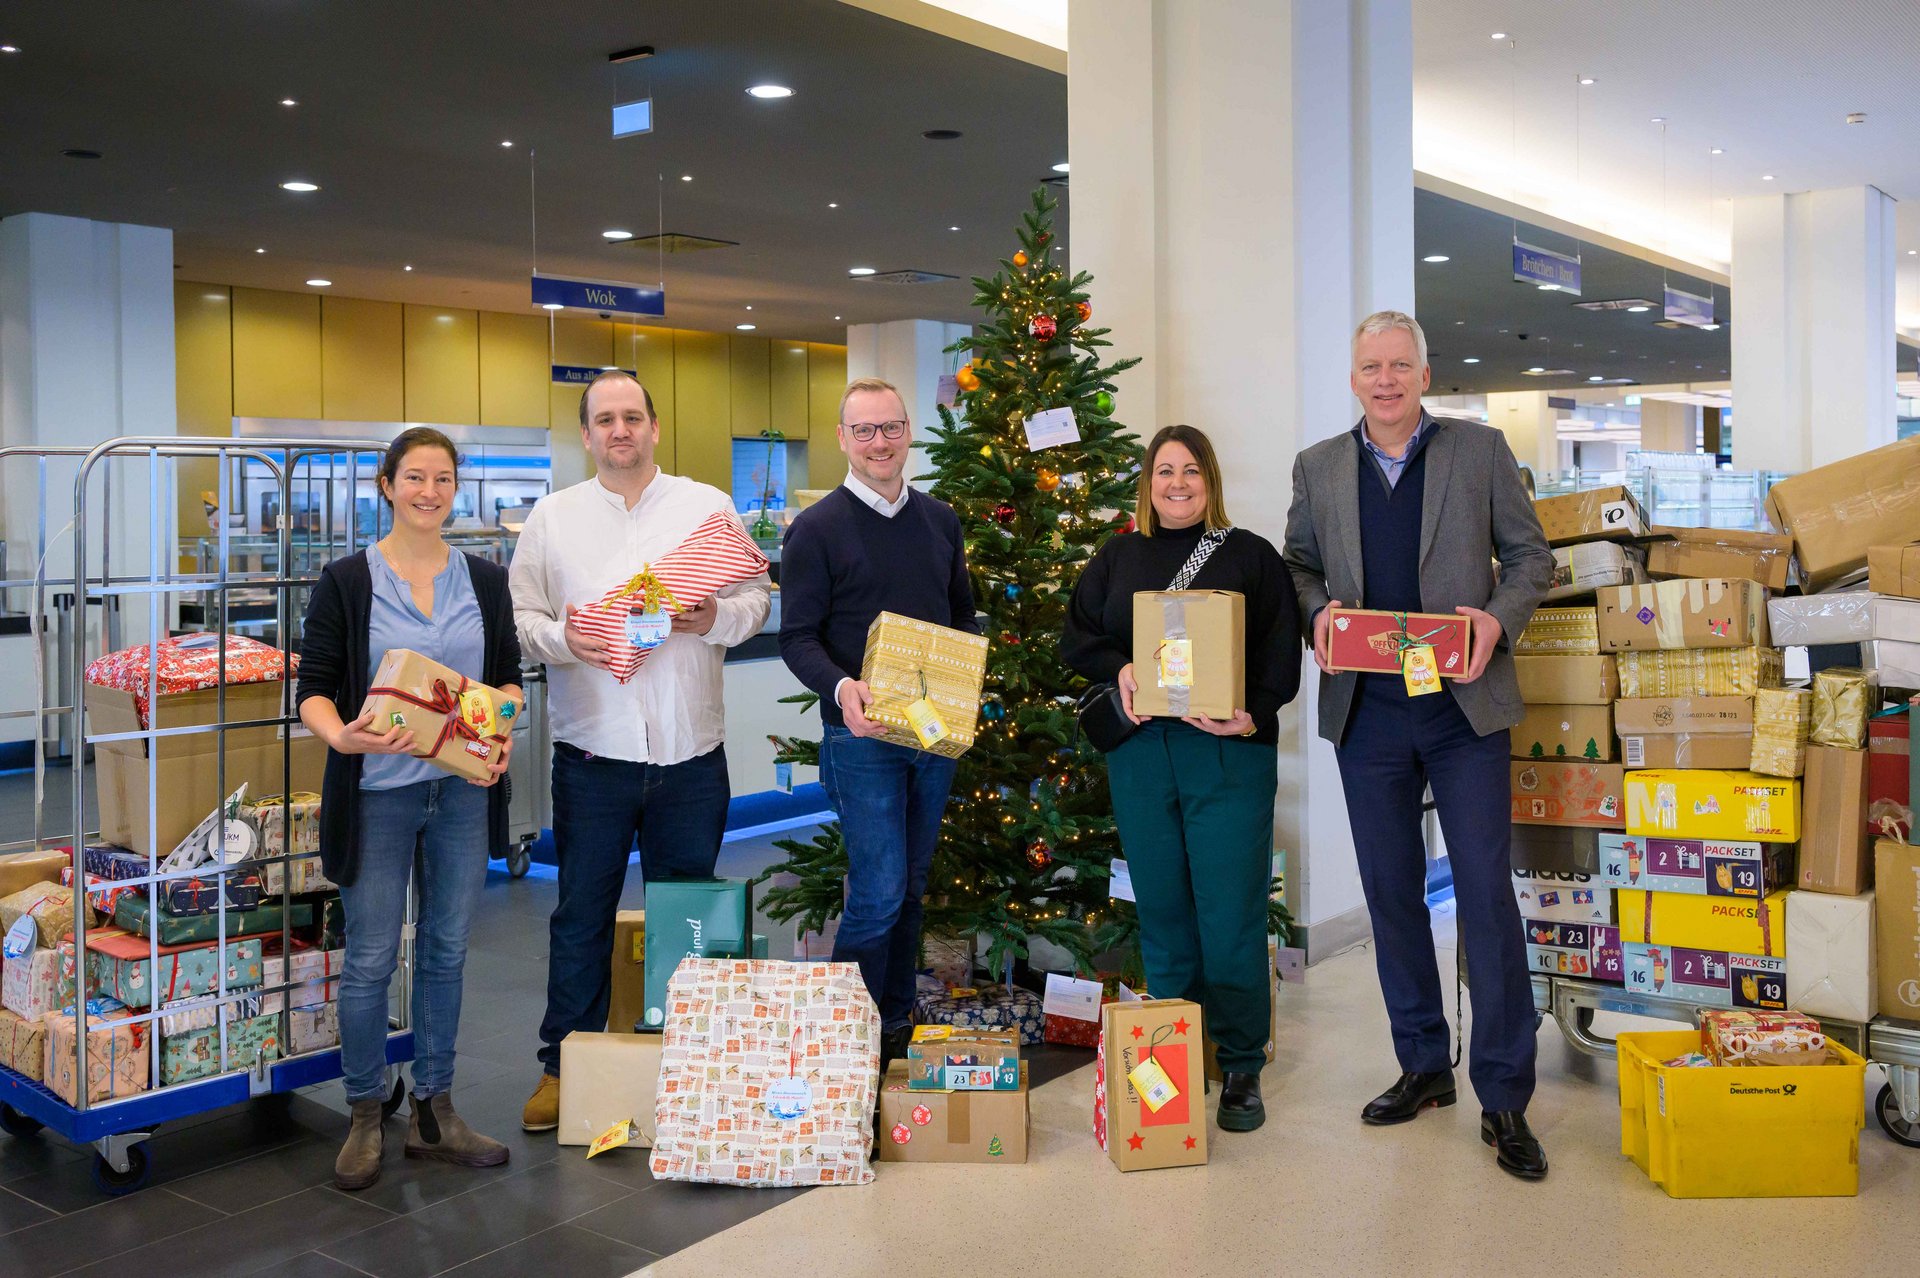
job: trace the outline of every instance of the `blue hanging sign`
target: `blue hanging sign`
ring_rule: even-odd
[[[1664,319],[1695,327],[1715,325],[1713,298],[1688,292],[1667,286],[1664,291]]]
[[[1513,280],[1547,286],[1578,296],[1581,292],[1581,258],[1529,245],[1515,238],[1512,245]]]
[[[603,371],[619,371],[634,375],[636,370],[626,369],[612,370],[596,366],[557,365],[551,365],[551,382],[559,384],[584,385],[590,382]]]
[[[663,289],[628,284],[534,274],[532,278],[531,295],[534,304],[550,308],[569,308],[640,315],[661,316],[665,314]]]
[[[650,97],[618,104],[612,107],[612,137],[617,138],[652,132],[654,126],[653,105]]]

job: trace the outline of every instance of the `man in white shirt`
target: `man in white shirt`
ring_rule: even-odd
[[[609,370],[589,383],[581,399],[582,438],[598,469],[595,477],[540,499],[527,519],[510,568],[510,586],[522,650],[547,666],[553,757],[553,811],[560,898],[550,920],[548,1004],[540,1029],[543,1075],[522,1116],[526,1131],[557,1128],[560,1045],[569,1032],[606,1030],[615,914],[636,835],[645,879],[710,876],[718,856],[730,797],[723,736],[722,668],[725,650],[759,632],[770,611],[767,575],[726,588],[672,618],[670,632],[624,686],[609,671],[611,644],[571,623],[574,614],[676,547],[716,510],[737,516],[729,495],[707,484],[662,472],[653,459],[660,432],[650,395],[632,375]]]

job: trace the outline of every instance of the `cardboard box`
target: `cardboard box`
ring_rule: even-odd
[[[71,868],[71,853],[64,850],[41,850],[0,855],[0,898],[9,897],[26,888],[38,883],[59,883],[62,870]]]
[[[564,1146],[585,1146],[619,1122],[630,1120],[637,1124],[641,1134],[631,1143],[650,1148],[655,1139],[655,1109],[663,1043],[660,1035],[621,1032],[594,1033],[574,1030],[561,1043],[560,1105],[557,1144]]]
[[[1877,596],[1864,590],[1769,599],[1767,606],[1771,644],[1778,647],[1854,643],[1872,638],[1872,605]]]
[[[1230,719],[1236,710],[1245,708],[1245,600],[1237,591],[1188,591],[1172,592],[1136,592],[1133,599],[1134,663],[1138,688],[1133,699],[1136,713],[1162,717],[1198,714],[1217,719]]]
[[[1529,704],[1607,705],[1618,697],[1618,681],[1615,659],[1610,655],[1517,655],[1513,660],[1522,700]]]
[[[749,958],[751,954],[751,883],[746,880],[712,878],[650,881],[645,886],[645,914],[652,922],[644,933],[643,984],[645,1004],[642,1019],[647,1030],[658,1030],[666,1023],[668,986],[676,969],[685,958]]]
[[[1616,658],[1622,698],[1699,697],[1751,697],[1758,688],[1782,686],[1784,670],[1783,656],[1778,648],[1758,647],[1620,652]]]
[[[1869,588],[1876,593],[1909,598],[1920,598],[1920,542],[1901,545],[1872,546],[1868,549]]]
[[[1871,680],[1863,669],[1830,667],[1814,673],[1812,689],[1812,721],[1809,736],[1810,743],[1841,748],[1858,749],[1866,745],[1868,717],[1877,706],[1878,699]]]
[[[1518,824],[1581,825],[1617,830],[1623,819],[1625,770],[1617,764],[1548,760],[1513,761],[1510,767],[1511,799],[1511,820]]]
[[[1752,580],[1716,578],[1656,582],[1648,585],[1609,587],[1596,593],[1600,644],[1603,651],[1654,651],[1750,647],[1767,643],[1766,590]]]
[[[645,1017],[645,910],[621,910],[616,913],[614,942],[611,960],[611,989],[607,1027],[609,1032],[628,1034],[634,1033]]]
[[[1514,758],[1575,758],[1598,762],[1610,762],[1615,758],[1612,709],[1610,705],[1530,704],[1525,709],[1522,720],[1510,733],[1510,752]]]
[[[1457,678],[1465,675],[1471,660],[1471,628],[1468,617],[1457,614],[1405,613],[1344,607],[1329,609],[1329,649],[1331,670],[1394,674],[1402,673],[1402,653],[1409,645],[1422,645],[1432,649],[1435,673],[1442,678]],[[1139,617],[1136,611],[1136,637],[1139,633]]]
[[[118,748],[143,745],[140,741],[103,743],[96,751],[95,768],[102,840],[146,856],[165,857],[244,782],[252,793],[277,793],[282,789],[289,760],[295,788],[319,788],[328,751],[318,738],[297,729],[289,743],[270,738],[264,745],[240,746],[230,740],[224,751],[224,793],[219,769],[222,753],[213,734],[161,739],[153,744],[164,747],[157,759]],[[157,830],[148,830],[149,784],[157,793]],[[177,742],[199,744],[202,749],[185,751]],[[88,692],[122,696],[113,690],[90,688]],[[211,692],[180,695],[211,696]]]
[[[1747,578],[1775,591],[1786,588],[1792,538],[1774,533],[1655,525],[1650,532],[1667,540],[1652,542],[1647,548],[1647,570],[1655,578]]]
[[[1017,1091],[1021,1083],[1019,1033],[1006,1029],[957,1029],[948,1025],[916,1025],[905,1057],[910,1087],[916,1090],[974,1091]]]
[[[1786,1010],[1789,965],[1787,959],[1671,946],[1627,943],[1623,944],[1625,969],[1624,984],[1629,993],[1642,993],[1711,1007]]]
[[[1876,952],[1879,1014],[1920,1022],[1920,846],[1880,838],[1875,844]]]
[[[1601,650],[1599,645],[1597,611],[1594,607],[1538,608],[1511,649],[1517,655],[1599,655]]]
[[[1876,596],[1872,610],[1872,639],[1910,644],[1920,642],[1920,600],[1888,596]]]
[[[1872,886],[1873,863],[1867,826],[1868,756],[1865,751],[1813,746],[1807,750],[1807,767],[1803,783],[1804,811],[1797,886],[1814,892],[1853,896]]]
[[[413,757],[422,758],[455,775],[484,781],[504,750],[522,703],[487,685],[471,681],[452,668],[409,649],[387,649],[373,676],[362,714],[372,713],[375,731],[403,724],[414,733]]]
[[[1812,693],[1806,688],[1758,689],[1754,698],[1755,724],[1749,770],[1760,774],[1784,777],[1800,777],[1804,771],[1806,746],[1812,718]]]
[[[1789,894],[1787,908],[1787,951],[1792,957],[1788,986],[1788,1002],[1792,1008],[1808,1014],[1865,1024],[1877,1015],[1879,993],[1874,928],[1876,907],[1874,893],[1848,897],[1798,891]]]
[[[1903,693],[1920,690],[1920,644],[1880,640],[1872,640],[1861,645],[1862,665],[1889,697],[1895,689]]]
[[[1611,927],[1525,920],[1529,970],[1546,974],[1572,976],[1604,983],[1620,984],[1624,975],[1623,951],[1618,930]]]
[[[1593,875],[1581,873],[1561,873],[1514,869],[1513,874],[1515,896],[1524,920],[1610,926],[1615,923],[1613,891]]]
[[[881,1092],[876,1161],[932,1163],[1026,1163],[1029,1143],[1029,1116],[1027,1066],[1022,1063],[1018,1087],[1011,1092],[913,1091],[907,1083],[907,1063],[899,1060],[891,1064]]]
[[[1903,707],[1896,712],[1870,718],[1868,726],[1868,804],[1870,813],[1875,805],[1885,803],[1906,807],[1911,806],[1910,783],[1910,709]]]
[[[1729,733],[1621,733],[1619,738],[1622,763],[1630,770],[1651,769],[1690,769],[1739,770],[1751,762],[1751,738],[1745,734]]]
[[[989,645],[983,636],[884,611],[870,624],[862,662],[862,679],[869,684],[874,698],[866,713],[875,722],[886,725],[883,741],[956,759],[972,745],[976,734]],[[914,710],[926,735],[917,734],[908,710],[925,701],[926,711]]]
[[[1797,780],[1764,776],[1746,771],[1659,769],[1625,774],[1626,831],[1632,835],[1797,843],[1800,833],[1800,784]]]
[[[1913,437],[1778,481],[1766,493],[1766,511],[1775,528],[1793,536],[1802,577],[1815,590],[1867,566],[1870,547],[1904,543],[1920,520],[1920,437]]]
[[[1575,599],[1590,595],[1600,588],[1645,582],[1648,576],[1638,553],[1609,540],[1558,547],[1553,550],[1554,566],[1549,588],[1543,599],[1547,602]]]
[[[1510,829],[1510,861],[1513,869],[1555,874],[1591,875],[1597,872],[1600,862],[1599,841],[1604,837],[1598,830],[1568,827],[1512,825]]]
[[[1102,1009],[1102,1039],[1096,1056],[1095,1137],[1122,1172],[1206,1164],[1208,1157],[1208,1124],[1201,1053],[1204,1024],[1200,1005],[1181,999],[1118,1000]],[[1163,1071],[1174,1092],[1155,1108],[1139,1093],[1130,1075],[1149,1059]]]
[[[1751,735],[1754,723],[1754,703],[1752,697],[1637,697],[1619,699],[1614,706],[1615,727],[1620,733],[1702,733]]]
[[[1629,539],[1648,535],[1649,528],[1644,511],[1630,491],[1621,485],[1587,491],[1536,499],[1533,506],[1549,545],[1555,547],[1581,542],[1605,539]]]
[[[1758,899],[1660,892],[1618,888],[1617,910],[1623,942],[1717,950],[1769,957],[1787,956],[1785,909],[1791,891],[1783,888]]]
[[[1792,885],[1794,855],[1791,845],[1740,841],[1651,838],[1622,834],[1599,835],[1600,866],[1596,881],[1611,887],[1715,897],[1759,899]]]

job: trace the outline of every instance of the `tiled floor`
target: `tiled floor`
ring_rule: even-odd
[[[582,1150],[520,1131],[519,1112],[537,1077],[536,1030],[544,1005],[548,916],[556,895],[551,879],[490,876],[472,938],[454,1097],[461,1112],[477,1129],[508,1144],[512,1160],[502,1168],[478,1171],[401,1158],[405,1110],[387,1125],[388,1154],[379,1183],[352,1195],[331,1188],[332,1164],[348,1124],[338,1082],[169,1125],[150,1140],[151,1186],[122,1199],[104,1199],[89,1178],[90,1153],[46,1136],[24,1140],[0,1135],[0,1278],[32,1278],[63,1273],[349,1275],[416,1278],[455,1270],[461,1275],[565,1273],[576,1278],[629,1273],[797,1196],[792,1193],[654,1182],[642,1150],[618,1150],[588,1163]],[[765,838],[727,845],[717,872],[750,877],[778,857]],[[1036,1082],[1068,1072],[1088,1060],[1088,1052],[1043,1050],[1032,1056]],[[773,955],[792,954],[792,929],[767,925]],[[630,873],[622,903],[637,907],[642,891],[637,868]],[[9,808],[18,779],[0,778],[0,809]]]

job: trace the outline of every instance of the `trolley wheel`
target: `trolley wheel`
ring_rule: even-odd
[[[1920,1124],[1908,1123],[1902,1115],[1890,1084],[1885,1084],[1879,1092],[1875,1106],[1876,1115],[1885,1133],[1896,1142],[1909,1147],[1920,1148]]]
[[[507,867],[511,878],[524,878],[528,873],[532,863],[532,853],[531,844],[527,842],[520,842],[509,849],[506,858]]]
[[[45,1124],[24,1114],[8,1105],[0,1104],[0,1130],[4,1130],[8,1135],[18,1138],[24,1138],[37,1135]]]
[[[124,1173],[116,1171],[103,1155],[96,1153],[92,1162],[91,1172],[94,1183],[101,1192],[110,1196],[120,1196],[134,1192],[146,1184],[151,1170],[146,1144],[142,1142],[127,1148],[128,1169]]]
[[[400,1108],[405,1096],[405,1085],[404,1080],[396,1078],[391,1095],[382,1105],[382,1119],[391,1118]]]

